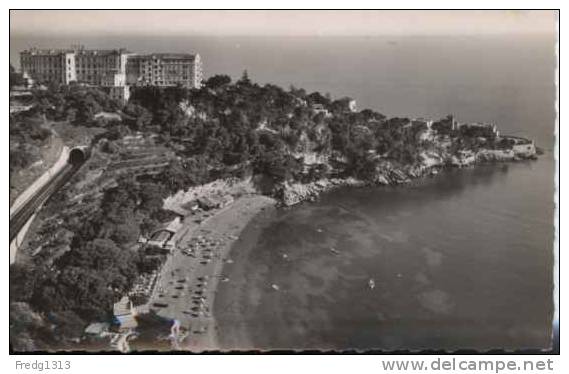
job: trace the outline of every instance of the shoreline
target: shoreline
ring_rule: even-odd
[[[221,352],[254,350],[259,348],[254,347],[252,338],[246,325],[246,317],[252,311],[247,308],[254,304],[258,294],[250,294],[251,285],[255,280],[256,275],[248,272],[252,261],[251,257],[258,241],[261,233],[272,220],[276,212],[281,209],[276,203],[272,208],[257,213],[241,231],[240,239],[231,245],[230,254],[235,263],[226,271],[231,283],[221,285],[218,289],[218,295],[213,309],[218,327],[216,331],[218,348]],[[243,299],[247,299],[249,302],[243,303]]]
[[[504,164],[533,161],[538,157],[534,154],[524,156],[511,154],[506,157],[502,155],[481,153],[474,158],[466,162],[462,161],[449,164],[439,163],[431,165],[421,165],[413,167],[394,167],[390,165],[385,169],[376,171],[376,178],[372,181],[365,181],[351,176],[347,177],[326,177],[319,180],[307,183],[285,183],[279,192],[279,207],[290,207],[307,201],[310,202],[316,201],[322,193],[328,192],[343,187],[355,188],[368,187],[375,187],[407,185],[419,183],[426,178],[436,177],[438,174],[454,170],[465,168],[474,168],[489,165]]]

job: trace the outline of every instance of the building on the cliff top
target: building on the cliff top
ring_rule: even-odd
[[[535,155],[536,151],[536,147],[534,141],[525,138],[514,136],[507,136],[502,137],[512,142],[512,149],[517,156],[521,154],[527,156]]]
[[[356,112],[357,110],[357,103],[355,99],[350,99],[348,105],[349,108],[351,112]]]
[[[62,84],[68,84],[73,81],[76,81],[75,54],[73,50],[35,49],[31,49],[20,52],[20,64],[22,74],[28,75],[35,81],[39,83],[55,82]]]
[[[477,136],[481,136],[489,138],[496,138],[500,137],[500,133],[498,130],[496,125],[489,123],[481,123],[473,122],[475,123],[460,124],[459,129],[464,133],[468,133],[472,135],[476,134]]]
[[[331,114],[326,107],[322,104],[317,103],[312,105],[312,109],[313,113],[318,114],[324,114],[325,117],[330,117],[331,115]]]
[[[114,98],[124,102],[128,101],[130,91],[126,85],[126,64],[128,57],[133,54],[123,49],[115,49],[105,50],[99,49],[89,50],[82,47],[78,47],[70,49],[29,49],[20,53],[20,62],[22,74],[30,77],[36,83],[50,83],[69,84],[73,82],[102,87],[106,91]]]
[[[79,46],[68,49],[29,49],[20,53],[20,64],[22,74],[38,84],[55,83],[67,85],[74,82],[101,87],[105,91],[113,98],[124,102],[128,101],[130,94],[130,85],[176,86],[180,85],[187,88],[200,88],[203,76],[200,54],[160,53],[145,55],[139,55],[129,52],[125,49],[87,49]]]
[[[432,123],[433,125],[433,120],[430,120],[422,118],[415,118],[410,120],[410,123],[412,127],[423,127],[426,129],[431,129]]]
[[[356,100],[349,97],[344,97],[342,98],[337,100],[332,103],[334,107],[338,108],[339,107],[341,111],[348,112],[356,112],[357,110],[357,105]]]
[[[153,54],[132,56],[128,61],[127,66],[127,82],[129,85],[152,86],[161,86],[163,87],[180,85],[187,88],[200,88],[203,76],[201,58],[199,54],[166,53],[157,53]]]
[[[126,80],[126,63],[130,53],[124,49],[106,50],[89,50],[81,48],[75,51],[75,58],[76,80],[80,82],[98,86],[112,87],[125,86]]]

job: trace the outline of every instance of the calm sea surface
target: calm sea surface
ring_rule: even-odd
[[[245,268],[234,272],[229,268],[228,277],[247,276],[246,292],[232,288],[231,283],[223,284],[215,308],[221,322],[219,331],[229,330],[228,338],[220,340],[229,348],[240,347],[241,341],[231,331],[238,325],[243,325],[253,346],[259,348],[321,348],[336,349],[359,348],[408,349],[431,348],[532,348],[549,346],[552,316],[553,222],[552,184],[545,182],[552,177],[551,159],[544,158],[538,161],[449,172],[414,186],[399,188],[344,189],[325,195],[319,202],[273,213],[261,226],[254,249],[243,256],[235,255]],[[231,300],[233,292],[241,292],[237,315],[223,300]],[[369,279],[375,280],[375,289],[368,286]]]
[[[241,347],[246,339],[255,348],[445,348],[548,347],[553,313],[553,266],[554,168],[553,155],[555,100],[554,70],[556,61],[553,37],[460,37],[254,38],[162,37],[84,36],[77,39],[12,35],[10,60],[17,65],[17,52],[27,46],[64,47],[80,41],[90,47],[126,47],[134,51],[198,51],[204,60],[206,74],[227,73],[237,79],[245,68],[256,82],[302,87],[356,99],[360,108],[373,108],[389,116],[440,117],[452,112],[460,121],[484,121],[496,123],[503,132],[533,138],[547,153],[538,161],[452,171],[410,187],[339,190],[324,196],[319,202],[266,214],[244,233],[251,248],[241,256],[235,253],[236,268],[227,267],[229,277],[247,274],[247,287],[244,292],[231,282],[222,284],[215,308],[219,316],[221,343],[228,347]],[[368,286],[370,278],[375,281],[375,289]],[[231,308],[223,303],[233,297]]]

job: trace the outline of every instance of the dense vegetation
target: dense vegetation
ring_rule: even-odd
[[[181,171],[188,183],[203,181],[211,177],[203,168],[204,164],[218,176],[241,171],[243,167],[272,177],[277,182],[288,180],[305,180],[320,177],[323,170],[302,171],[302,155],[307,153],[347,155],[351,163],[344,173],[357,173],[364,168],[366,154],[369,150],[395,148],[406,140],[390,123],[382,132],[379,125],[385,122],[385,116],[372,111],[352,112],[348,109],[348,99],[331,100],[329,96],[316,92],[308,94],[303,90],[292,87],[287,91],[277,86],[269,84],[263,86],[253,83],[245,75],[233,85],[228,76],[214,76],[205,82],[205,87],[199,90],[147,88],[137,89],[124,111],[129,116],[128,125],[130,129],[144,132],[149,131],[161,134],[165,143],[173,147],[182,158]],[[314,104],[320,104],[330,112],[331,116],[313,110]],[[381,143],[376,140],[383,133]],[[178,104],[187,103],[185,109]]]
[[[10,64],[9,67],[9,86],[10,90],[14,87],[23,85],[25,82],[23,77],[21,73],[16,72],[15,68]]]
[[[116,101],[110,98],[103,90],[91,87],[86,87],[78,84],[64,85],[52,84],[45,89],[32,90],[34,105],[33,112],[42,114],[51,120],[56,121],[67,121],[81,125],[99,125],[93,116],[102,111],[112,112],[120,109],[120,104]]]
[[[11,115],[9,122],[9,136],[10,140],[9,161],[10,174],[16,172],[27,167],[39,159],[39,149],[47,141],[51,134],[49,130],[43,126],[43,119],[35,117],[28,117],[20,115]]]

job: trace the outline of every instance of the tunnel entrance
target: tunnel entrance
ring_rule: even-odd
[[[69,163],[73,165],[79,165],[85,162],[86,158],[86,154],[83,150],[78,148],[75,148],[70,151],[69,158]]]

